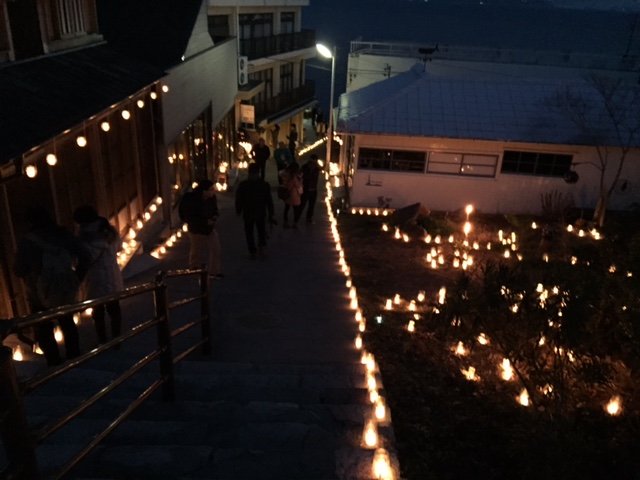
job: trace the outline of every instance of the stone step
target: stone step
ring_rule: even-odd
[[[174,402],[162,402],[160,392],[156,392],[102,443],[73,474],[85,479],[132,478],[174,479],[227,478],[231,480],[249,478],[336,479],[363,479],[369,476],[356,476],[369,469],[372,456],[361,445],[364,423],[373,413],[366,387],[365,367],[358,361],[353,363],[265,364],[229,364],[207,361],[183,361],[175,368],[176,398]],[[158,377],[158,365],[148,367],[38,447],[39,464],[43,472],[51,473],[112,421],[130,402]],[[36,429],[66,414],[83,400],[106,386],[131,364],[130,359],[119,358],[110,362],[94,362],[67,373],[28,395],[25,400],[30,425]],[[380,445],[392,450],[395,440],[392,427],[379,425]],[[379,392],[384,396],[381,379],[377,373]]]

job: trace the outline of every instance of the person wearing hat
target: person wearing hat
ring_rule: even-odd
[[[215,228],[219,213],[215,194],[214,183],[210,180],[206,179],[198,182],[196,188],[191,192],[186,193],[181,201],[179,208],[180,217],[187,225],[191,245],[189,259],[189,268],[196,269],[206,266],[210,277],[214,279],[224,278],[221,272],[221,249],[218,234]]]
[[[79,226],[78,236],[84,243],[91,254],[91,262],[85,278],[82,290],[82,300],[94,299],[115,293],[124,289],[123,277],[117,261],[119,252],[122,247],[122,240],[117,230],[90,205],[85,205],[76,209],[73,216],[74,220]],[[119,301],[115,300],[106,304],[93,307],[92,315],[99,344],[103,344],[108,341],[105,317],[105,312],[109,314],[111,325],[111,337],[116,338],[121,335],[122,321],[122,315]]]

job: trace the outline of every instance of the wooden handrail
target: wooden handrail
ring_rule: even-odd
[[[109,303],[150,293],[154,294],[154,316],[120,336],[62,365],[49,369],[42,374],[22,382],[18,381],[10,348],[2,346],[0,352],[0,433],[9,465],[0,472],[0,478],[9,478],[19,480],[33,480],[39,478],[35,448],[61,428],[71,422],[83,412],[103,399],[126,381],[136,376],[144,367],[157,358],[161,361],[159,378],[132,402],[107,428],[98,434],[78,453],[56,472],[53,478],[60,479],[68,473],[157,389],[162,388],[164,401],[174,401],[174,365],[201,347],[204,355],[211,354],[211,338],[208,272],[202,269],[160,272],[152,282],[128,288],[118,293],[10,320],[10,326],[3,329],[8,335],[39,324]],[[24,397],[53,379],[61,376],[119,344],[130,341],[135,337],[155,326],[157,330],[158,347],[143,357],[109,384],[87,399],[70,412],[38,430],[31,431],[28,426]],[[165,280],[172,277],[182,277],[196,274],[199,278],[199,294],[173,303],[168,303],[168,287]],[[196,301],[200,301],[200,316],[188,323],[172,331],[170,324],[170,311],[176,308]],[[201,338],[183,351],[173,357],[172,339],[197,325],[201,324]]]

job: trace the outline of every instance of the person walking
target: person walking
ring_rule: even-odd
[[[261,257],[265,257],[265,248],[267,244],[266,222],[268,217],[270,223],[275,224],[274,213],[274,206],[269,183],[261,179],[258,164],[250,164],[248,170],[248,178],[240,183],[236,192],[235,206],[237,215],[242,215],[244,222],[244,227],[246,240],[251,259],[255,259],[257,253]],[[257,248],[256,249],[255,235],[256,229],[258,238]]]
[[[294,161],[296,160],[296,151],[298,140],[298,134],[296,124],[291,123],[290,132],[286,139],[290,140],[288,145],[291,152],[291,155]]]
[[[274,125],[271,130],[272,142],[274,149],[278,147],[279,141],[279,136],[280,128],[279,124],[274,124]]]
[[[283,228],[297,228],[297,224],[299,219],[299,206],[301,201],[302,185],[302,178],[300,172],[300,167],[298,163],[294,161],[291,165],[280,173],[282,180],[281,188],[289,193],[281,197],[285,203],[283,215]],[[293,207],[293,224],[291,225],[288,220],[291,207]]]
[[[311,154],[308,161],[302,166],[300,170],[302,177],[302,187],[303,187],[298,215],[300,218],[306,206],[307,209],[306,216],[306,222],[312,225],[315,206],[317,200],[318,190],[318,181],[321,170],[318,161],[318,156],[315,154]]]
[[[319,138],[323,136],[326,132],[326,128],[323,114],[321,110],[319,110],[317,115],[315,127],[316,127],[316,137]]]
[[[278,146],[274,153],[274,157],[277,165],[278,172],[280,172],[286,168],[293,163],[293,158],[290,149],[281,141]],[[278,180],[279,184],[282,184],[282,178],[278,173]]]
[[[27,299],[31,313],[71,304],[77,301],[79,286],[85,277],[92,257],[80,240],[63,227],[57,225],[47,209],[41,206],[27,208],[26,217],[28,232],[18,244],[13,268],[15,275],[23,279],[27,289]],[[45,321],[34,326],[35,339],[44,354],[48,366],[59,365],[63,360],[58,349],[54,334],[54,321]],[[63,334],[66,358],[71,359],[80,355],[80,346],[78,330],[71,315],[63,315],[57,319]]]
[[[79,237],[88,248],[92,258],[81,292],[82,300],[90,300],[115,293],[124,289],[123,278],[117,259],[122,246],[122,240],[117,230],[89,204],[76,208],[73,216],[74,220],[79,226]],[[110,316],[111,338],[120,337],[122,325],[122,316],[120,304],[117,299],[106,304],[93,307],[92,315],[99,344],[103,344],[108,341],[105,317],[105,311]]]
[[[271,152],[269,148],[266,144],[264,138],[260,137],[258,143],[254,144],[252,148],[251,155],[255,162],[259,166],[260,172],[260,177],[263,181],[265,179],[266,167],[266,163],[270,156],[271,156]]]
[[[190,241],[189,268],[196,269],[206,266],[210,277],[214,279],[224,278],[221,272],[221,249],[218,234],[216,230],[216,224],[219,214],[213,181],[206,179],[199,182],[194,190],[185,194],[179,206],[179,216],[187,224]]]

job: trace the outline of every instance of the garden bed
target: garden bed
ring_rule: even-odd
[[[634,271],[640,257],[634,222],[609,220],[611,227],[599,233],[578,222],[570,233],[564,225],[556,225],[552,238],[544,234],[541,219],[471,215],[472,230],[464,236],[465,215],[434,214],[422,222],[429,244],[419,228],[396,230],[390,218],[365,212],[338,216],[338,230],[366,326],[362,347],[374,355],[381,371],[396,437],[403,479],[503,478],[507,479],[572,478],[639,478],[640,458],[636,451],[640,435],[636,386],[639,366],[638,285]],[[473,260],[462,271],[465,254]],[[511,373],[505,381],[505,358]],[[617,398],[618,412],[610,405]]]

